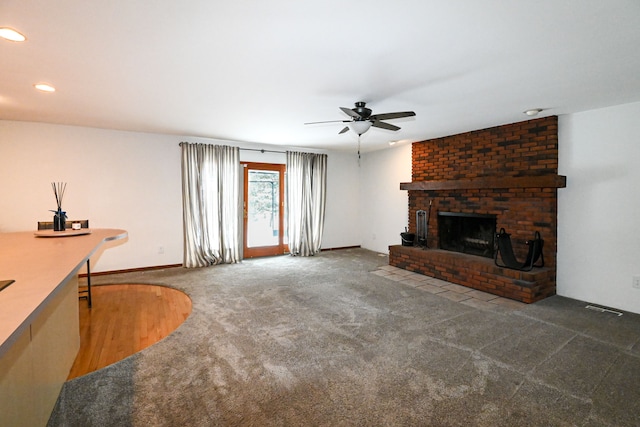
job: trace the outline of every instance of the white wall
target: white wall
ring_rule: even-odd
[[[557,291],[561,295],[628,311],[640,313],[640,289],[632,289],[632,276],[640,276],[640,119],[640,102],[559,117],[559,174],[567,176],[567,188],[558,190],[558,262]]]
[[[401,182],[411,182],[411,143],[398,146],[365,154],[361,158],[360,179],[360,202],[361,210],[359,214],[361,219],[360,228],[362,239],[362,247],[388,255],[388,246],[401,243],[400,233],[408,226],[408,192],[399,188]]]
[[[360,220],[360,201],[358,196],[360,187],[357,154],[353,152],[330,152],[328,157],[327,174],[327,195],[325,219],[325,230],[322,243],[322,248],[341,248],[360,245],[361,239],[359,224]]]
[[[129,232],[128,241],[108,244],[109,249],[92,258],[94,271],[105,271],[182,263],[182,223],[180,157],[179,141],[229,144],[246,148],[260,148],[283,151],[287,149],[198,138],[107,130],[26,122],[0,121],[0,232],[35,230],[37,221],[52,220],[50,209],[57,208],[50,182],[57,181],[68,182],[63,205],[70,219],[89,219],[92,228],[123,228]],[[329,169],[327,211],[323,247],[359,246],[357,190],[357,161],[352,153],[327,152]],[[285,154],[241,151],[241,160],[280,163],[285,163]],[[158,253],[161,246],[164,254]]]
[[[180,153],[176,137],[34,123],[0,121],[0,156],[3,166],[0,170],[0,179],[3,183],[0,199],[0,231],[34,230],[38,220],[52,220],[50,209],[57,208],[50,183],[54,181],[68,182],[62,206],[70,219],[89,219],[92,228],[124,228],[130,233],[126,244],[112,245],[94,261],[94,270],[111,270],[179,263],[182,251],[180,165]],[[160,246],[164,247],[164,255],[157,254]]]

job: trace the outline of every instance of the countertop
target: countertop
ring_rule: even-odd
[[[94,254],[105,242],[127,238],[127,231],[118,229],[90,229],[91,233],[61,237],[36,237],[33,231],[0,233],[0,280],[16,280],[13,284],[0,291],[0,358],[68,279],[74,276],[90,256]]]

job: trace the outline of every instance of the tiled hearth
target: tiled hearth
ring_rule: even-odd
[[[390,247],[390,265],[504,297],[528,303],[534,302],[555,294],[556,264],[557,189],[565,186],[565,177],[557,175],[558,153],[557,116],[544,118],[415,143],[412,147],[412,183],[401,183],[400,188],[409,192],[409,231],[416,232],[416,212],[422,209],[429,212],[427,249],[396,245]],[[437,212],[455,212],[467,214],[495,215],[498,229],[503,228],[512,235],[514,249],[519,259],[524,259],[527,249],[525,241],[532,238],[537,230],[545,241],[544,250],[545,266],[526,273],[495,266],[492,259],[442,250],[438,246]]]
[[[493,310],[498,310],[505,309],[509,310],[522,308],[526,304],[509,299],[455,284],[447,281],[441,280],[412,272],[392,266],[388,265],[379,268],[371,273],[433,294],[436,294],[444,298],[480,309]]]

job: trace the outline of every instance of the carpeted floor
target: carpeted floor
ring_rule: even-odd
[[[151,283],[171,286],[186,292],[193,300],[193,313],[177,330],[162,341],[118,363],[66,383],[48,425],[55,426],[441,426],[640,426],[640,316],[628,313],[622,316],[585,309],[585,303],[556,296],[522,308],[496,305],[480,308],[448,299],[403,282],[390,280],[374,272],[387,263],[387,258],[363,249],[324,252],[311,258],[278,257],[248,260],[240,264],[193,270],[177,269],[95,277],[94,283]]]

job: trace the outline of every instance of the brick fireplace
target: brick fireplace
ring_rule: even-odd
[[[409,191],[409,231],[416,232],[416,211],[428,211],[427,248],[396,245],[390,247],[390,264],[402,268],[529,304],[555,294],[556,280],[557,189],[565,187],[566,178],[557,174],[558,154],[557,117],[553,116],[414,143],[412,147],[412,182],[399,184],[401,189]],[[439,247],[438,212],[478,216],[495,217],[497,229],[504,228],[511,234],[514,250],[519,259],[524,259],[527,251],[526,240],[533,239],[535,231],[539,231],[545,242],[543,251],[545,266],[526,272],[497,267],[491,258],[446,250]]]

